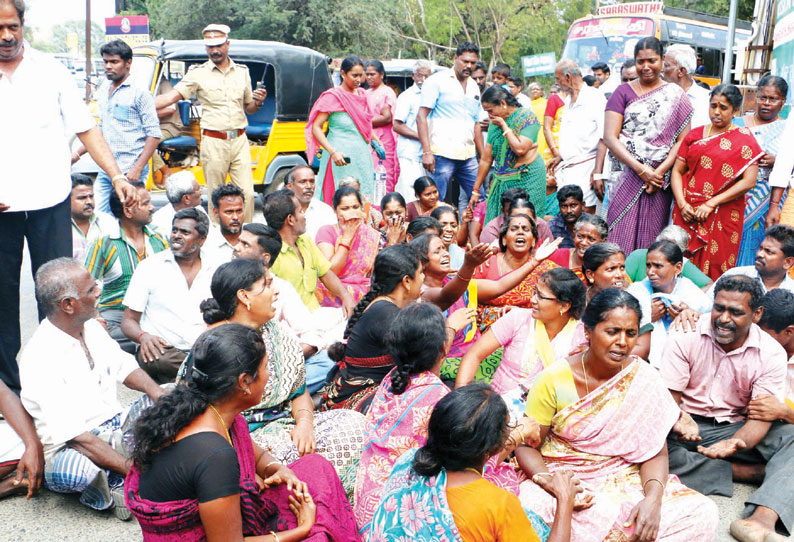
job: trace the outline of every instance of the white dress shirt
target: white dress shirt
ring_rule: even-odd
[[[686,94],[690,101],[693,108],[693,115],[691,121],[691,128],[693,129],[697,127],[712,124],[709,113],[710,91],[703,88],[693,82]]]
[[[142,313],[140,325],[142,330],[162,338],[169,344],[181,350],[189,350],[200,334],[207,329],[199,307],[201,302],[211,297],[210,283],[215,269],[207,260],[202,250],[202,266],[189,288],[185,278],[170,249],[148,257],[140,262],[133,275],[123,301],[124,306],[138,312]]]
[[[768,291],[761,278],[755,266],[741,266],[728,269],[722,276],[728,276],[741,275],[746,276],[757,281],[765,295]],[[782,282],[778,288],[781,288],[790,291],[794,294],[794,280],[786,273]],[[716,282],[709,287],[708,294],[713,300]]]
[[[792,173],[794,170],[794,152],[780,152],[776,157],[774,166],[771,172],[768,181],[771,188],[785,188],[790,186],[794,187],[794,177]],[[779,149],[794,149],[794,120],[786,123],[785,127],[778,146]]]
[[[306,221],[306,232],[313,242],[319,229],[326,225],[335,225],[339,222],[336,213],[331,206],[313,197],[305,213]]]
[[[399,95],[397,99],[394,114],[394,120],[398,120],[402,122],[409,128],[417,131],[416,120],[420,105],[421,93],[420,87],[414,84]],[[397,140],[396,151],[397,157],[421,162],[422,148],[419,140],[406,137],[399,135]]]
[[[123,351],[97,320],[90,320],[84,324],[83,337],[94,364],[93,370],[79,341],[61,330],[45,318],[36,330],[20,356],[19,364],[22,403],[35,422],[37,431],[47,454],[57,451],[68,441],[85,432],[94,429],[120,412],[122,408],[118,401],[116,384],[124,381],[138,366],[133,356]]]
[[[563,162],[575,163],[586,159],[595,156],[598,144],[603,135],[604,115],[607,101],[602,93],[597,89],[583,85],[578,94],[575,102],[571,103],[571,94],[567,95],[564,99],[565,113],[562,117],[559,133],[558,146]]]
[[[164,205],[153,214],[150,226],[167,239],[169,239],[171,234],[173,219],[176,213],[172,204],[170,202]],[[208,216],[208,215],[201,205],[194,207]]]
[[[532,99],[520,92],[515,96],[521,107],[531,109],[532,105]],[[542,119],[538,119],[541,121],[541,125],[542,123]]]
[[[233,257],[234,253],[234,246],[226,240],[221,231],[219,226],[211,226],[206,240],[202,248],[202,252],[208,259],[207,261],[215,268],[230,261]]]
[[[431,149],[434,154],[453,160],[466,160],[476,155],[474,140],[474,124],[480,120],[481,109],[479,88],[474,80],[469,77],[466,81],[465,91],[452,68],[439,71],[428,77],[422,87],[420,106],[430,109],[428,121]]]
[[[57,60],[34,49],[25,41],[22,60],[10,79],[0,74],[0,117],[3,128],[0,132],[0,148],[2,152],[0,163],[0,202],[10,206],[10,211],[24,211],[44,209],[63,202],[69,196],[71,189],[71,155],[69,140],[72,134],[85,132],[96,126],[68,70]]]

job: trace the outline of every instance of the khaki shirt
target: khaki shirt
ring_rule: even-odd
[[[174,88],[185,98],[189,100],[192,95],[196,94],[202,106],[202,112],[200,124],[202,129],[206,129],[224,131],[245,128],[248,124],[243,107],[252,101],[252,92],[248,67],[242,64],[238,65],[229,58],[230,65],[225,74],[210,60],[190,70]]]

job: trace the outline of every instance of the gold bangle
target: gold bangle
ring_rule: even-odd
[[[665,484],[660,480],[656,478],[650,478],[644,482],[642,486],[643,494],[644,496],[645,494],[645,487],[649,482],[654,481],[655,481],[661,485],[663,491],[664,493],[665,488]]]
[[[275,460],[274,460],[265,465],[263,469],[263,472],[266,472],[269,467],[275,464],[282,465],[279,461]]]
[[[272,531],[270,531],[270,534],[274,537],[275,541],[276,542],[280,542],[280,539],[276,532]]]

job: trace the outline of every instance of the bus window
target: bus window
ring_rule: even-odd
[[[626,60],[633,57],[633,49],[640,38],[654,35],[654,24],[652,19],[640,17],[608,17],[578,21],[571,26],[565,48],[561,57],[573,59],[581,68],[586,69],[596,62],[606,62],[613,70]]]

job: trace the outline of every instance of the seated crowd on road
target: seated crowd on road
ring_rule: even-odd
[[[64,119],[105,172],[96,179],[75,173],[66,203],[45,202],[14,228],[50,228],[71,209],[71,227],[49,239],[58,251],[30,239],[40,323],[24,347],[4,339],[0,389],[0,497],[48,491],[78,494],[84,506],[138,519],[145,541],[206,540],[327,541],[711,541],[717,535],[718,511],[710,495],[732,496],[734,481],[757,485],[741,518],[731,518],[731,534],[742,542],[782,541],[794,528],[794,197],[786,198],[792,176],[794,127],[779,115],[789,88],[783,79],[766,75],[757,86],[757,112],[738,117],[743,96],[730,84],[694,93],[695,52],[684,45],[665,52],[656,38],[640,39],[634,50],[636,72],[609,95],[583,81],[586,67],[564,59],[556,67],[557,92],[545,98],[537,82],[525,94],[505,64],[488,73],[473,43],[459,44],[451,70],[416,63],[413,86],[398,96],[385,84],[383,63],[348,57],[341,64],[341,85],[325,91],[314,104],[306,130],[308,153],[320,167],[294,166],[281,188],[267,192],[257,215],[251,178],[234,169],[238,139],[217,138],[213,131],[244,128],[219,124],[207,87],[215,77],[247,77],[246,69],[228,60],[228,26],[211,24],[203,32],[209,60],[156,100],[128,85],[128,50],[114,42],[102,48],[106,61],[118,57],[104,101],[121,100],[140,111],[136,134],[103,114],[100,130],[87,124],[76,104]],[[160,171],[168,203],[157,211],[144,181],[159,135],[156,121],[178,99],[197,93],[210,112],[201,142],[209,211],[202,206],[202,186],[190,170]],[[264,90],[246,87],[234,101],[239,122],[263,103]],[[0,220],[5,237],[26,199],[12,193]],[[27,84],[38,59],[27,43],[15,84]],[[118,384],[141,393],[126,407],[117,399]],[[16,3],[0,0],[0,21],[17,16]],[[24,226],[45,211],[50,221]]]

